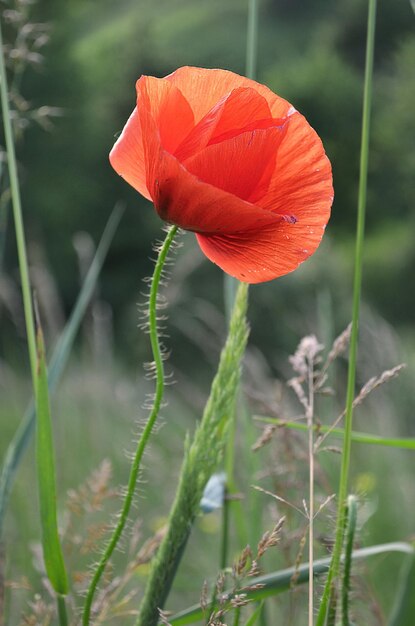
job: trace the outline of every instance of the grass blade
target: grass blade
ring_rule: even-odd
[[[255,626],[261,615],[263,609],[264,603],[265,602],[261,601],[255,610],[246,622],[244,626]]]
[[[228,558],[230,538],[230,520],[232,512],[240,550],[247,544],[250,538],[246,522],[246,516],[240,501],[227,498],[224,503],[222,525],[222,533],[220,559],[220,568],[224,569],[228,562]],[[258,29],[258,0],[248,0],[247,36],[246,43],[246,64],[245,69],[247,78],[256,79],[257,51]],[[225,469],[227,476],[227,493],[233,494],[238,492],[235,477],[234,461],[236,438],[236,412],[229,427],[227,447],[225,453]],[[229,323],[234,304],[238,285],[238,280],[224,273],[224,294],[226,318]],[[249,459],[250,454],[244,450],[245,456],[245,466],[249,460],[255,464],[255,460]],[[249,429],[248,420],[244,419],[244,425]],[[252,499],[257,498],[256,493]]]
[[[303,584],[308,582],[309,568],[309,563],[304,563],[297,567],[292,567],[259,577],[250,579],[250,586],[259,585],[263,588],[243,590],[248,600],[259,601],[278,594],[287,591],[291,588],[291,581],[294,574],[299,575],[296,579],[296,584]],[[365,559],[373,556],[395,552],[415,556],[415,549],[410,543],[400,542],[392,542],[394,543],[379,544],[365,548],[355,550],[352,554],[353,561]],[[203,618],[203,611],[199,604],[194,606],[174,615],[169,618],[169,623],[176,626],[183,626],[194,623]],[[314,576],[320,576],[326,574],[329,568],[331,560],[330,558],[325,558],[314,561],[313,568]],[[223,594],[228,601],[233,597],[231,592]]]
[[[14,220],[22,292],[27,341],[33,386],[36,384],[36,343],[34,319],[26,247],[18,176],[13,133],[9,103],[9,92],[5,65],[2,32],[0,23],[0,87],[1,105],[3,116],[4,135],[6,148],[10,187]]]
[[[68,591],[68,581],[58,532],[57,515],[55,473],[55,464],[52,431],[47,374],[43,335],[40,325],[37,334],[37,359],[36,411],[37,415],[36,442],[36,461],[42,534],[42,541],[44,560],[47,574],[53,588],[59,595],[66,595]]]
[[[347,503],[347,524],[346,533],[343,580],[342,583],[342,626],[349,626],[349,601],[350,583],[352,560],[354,538],[356,529],[357,517],[357,501],[355,496],[349,495]]]
[[[345,429],[338,494],[338,504],[335,537],[331,566],[326,581],[316,622],[316,626],[324,626],[334,584],[337,578],[343,541],[344,520],[349,474],[352,440],[351,436],[353,419],[353,403],[355,395],[355,388],[359,325],[361,289],[362,284],[364,240],[369,152],[370,126],[372,95],[373,69],[376,17],[376,0],[368,0],[368,14],[365,71],[362,125],[360,163],[355,260],[353,292],[352,327],[350,340],[348,376],[346,398]]]
[[[117,204],[112,211],[92,262],[86,276],[73,311],[55,347],[50,361],[48,381],[50,394],[54,391],[69,357],[74,341],[84,315],[95,289],[100,272],[124,210],[125,206]],[[25,451],[30,441],[35,425],[35,407],[33,401],[28,407],[24,416],[15,434],[6,451],[0,477],[0,538],[2,533],[5,514],[9,497],[16,472]]]
[[[353,442],[374,445],[411,450],[415,450],[415,438],[393,438],[352,431],[351,436]],[[255,416],[256,420],[266,423],[276,424],[281,427],[285,427],[290,429],[307,432],[308,428],[305,423],[297,422],[287,422],[281,419],[262,416]],[[314,425],[314,430],[319,433],[329,433],[335,437],[344,438],[344,428],[332,428],[331,426],[319,425]]]

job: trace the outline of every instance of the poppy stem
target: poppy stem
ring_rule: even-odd
[[[347,387],[344,438],[338,496],[338,506],[334,548],[331,563],[320,606],[316,626],[323,626],[326,621],[326,616],[334,590],[334,582],[338,576],[344,535],[344,524],[346,513],[346,501],[348,485],[352,436],[353,404],[355,393],[355,386],[361,292],[366,204],[370,127],[370,119],[372,95],[373,67],[376,14],[376,0],[369,0],[364,90],[359,183],[357,224],[353,297],[352,327],[349,354],[349,363]]]
[[[117,524],[106,548],[94,572],[86,597],[82,621],[83,626],[89,626],[93,599],[100,580],[124,529],[128,517],[132,502],[143,455],[157,418],[161,406],[165,385],[163,358],[158,332],[157,321],[157,300],[159,287],[166,258],[178,229],[177,225],[170,227],[165,239],[160,248],[151,283],[148,311],[150,340],[154,361],[156,376],[156,387],[153,404],[149,417],[140,437],[130,471],[127,490]]]

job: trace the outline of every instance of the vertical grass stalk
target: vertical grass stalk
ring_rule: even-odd
[[[365,70],[362,125],[357,225],[353,295],[352,327],[349,354],[349,367],[348,372],[344,437],[338,495],[338,505],[335,538],[332,560],[323,594],[317,621],[317,626],[324,626],[328,605],[334,582],[338,575],[343,541],[344,522],[349,473],[352,435],[353,403],[355,391],[356,368],[358,345],[359,319],[363,262],[364,234],[366,206],[370,127],[370,120],[372,96],[373,68],[376,15],[376,0],[369,0]]]
[[[248,78],[255,79],[257,71],[257,51],[258,29],[258,0],[249,0],[248,11],[247,41],[246,56],[246,75]]]
[[[309,563],[308,616],[308,625],[313,626],[314,620],[314,574],[313,570],[314,556],[314,482],[315,478],[314,447],[314,431],[313,427],[314,407],[314,376],[313,361],[311,357],[309,365],[308,380],[308,401],[306,415],[308,430],[308,444],[309,466],[309,503],[308,507],[309,527]]]
[[[82,620],[83,626],[89,626],[93,599],[99,582],[123,532],[131,507],[143,455],[158,415],[161,405],[165,386],[163,357],[158,335],[157,322],[157,301],[158,291],[166,258],[178,229],[177,225],[168,229],[167,235],[159,251],[151,283],[148,311],[150,340],[154,360],[156,377],[156,387],[153,404],[150,414],[139,440],[131,468],[126,492],[119,518],[112,535],[94,572],[86,597]]]
[[[7,78],[5,66],[3,41],[1,28],[0,24],[0,80],[1,102],[5,139],[12,204],[14,218],[21,284],[29,355],[33,386],[36,387],[36,337],[29,275],[25,239],[23,221],[14,142],[9,103],[9,96]]]
[[[350,626],[349,615],[349,607],[350,585],[352,561],[353,546],[357,521],[357,500],[354,495],[350,495],[347,500],[347,520],[345,544],[344,567],[342,585],[342,626]]]
[[[232,503],[225,498],[223,508],[222,531],[220,557],[220,566],[222,570],[228,563],[230,519],[230,512],[231,506],[235,513],[235,523],[240,549],[248,542],[248,533],[244,516],[240,502],[236,501]],[[254,79],[256,74],[258,15],[258,0],[248,0],[247,38],[246,49],[246,77]],[[236,416],[235,415],[229,427],[228,440],[225,456],[225,469],[227,477],[227,493],[236,492],[234,472],[235,434],[236,426],[235,422]],[[229,322],[235,299],[238,281],[225,273],[224,278],[224,289],[226,318]]]

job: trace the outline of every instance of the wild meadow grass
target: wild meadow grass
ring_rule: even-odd
[[[29,407],[21,420],[30,395],[28,382],[6,368],[2,377],[5,400],[1,410],[3,466],[0,504],[4,515],[0,580],[4,624],[135,624],[139,626],[203,623],[208,626],[286,623],[325,626],[349,626],[353,623],[410,626],[414,614],[411,587],[414,575],[413,516],[413,453],[415,445],[399,407],[413,404],[412,380],[415,364],[401,365],[402,350],[388,325],[361,307],[375,28],[376,0],[369,0],[354,277],[350,326],[336,336],[330,322],[330,297],[318,308],[325,344],[316,332],[299,336],[295,353],[278,357],[279,367],[288,374],[277,381],[265,366],[267,357],[248,345],[248,287],[228,280],[225,287],[227,333],[212,386],[203,411],[195,399],[199,394],[190,372],[179,385],[165,388],[165,323],[160,317],[161,288],[166,292],[165,262],[178,227],[171,227],[160,247],[144,308],[154,363],[147,368],[148,378],[124,372],[115,362],[73,355],[65,377],[62,372],[98,281],[100,269],[122,213],[118,210],[112,215],[71,317],[50,360],[49,379],[40,316],[35,317],[26,248],[4,58],[0,55],[2,107],[35,411]],[[258,1],[249,1],[247,75],[255,76],[258,35]],[[202,514],[200,503],[207,482],[224,464],[228,482],[209,513]],[[37,449],[24,456],[35,420]],[[56,400],[48,397],[62,375]],[[245,370],[240,384],[242,358],[245,353]],[[210,331],[205,317],[198,327]],[[203,335],[209,350],[210,332]],[[40,503],[32,496],[37,489]]]

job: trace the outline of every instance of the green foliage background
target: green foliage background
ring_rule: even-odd
[[[85,229],[97,239],[114,202],[121,198],[127,202],[128,210],[103,277],[103,293],[115,310],[118,329],[131,314],[132,304],[138,300],[139,280],[150,272],[149,243],[159,232],[160,223],[150,206],[113,173],[106,156],[135,103],[134,82],[143,73],[162,76],[185,64],[227,68],[243,74],[246,38],[246,3],[239,0],[184,0],[130,1],[39,0],[31,9],[31,20],[51,23],[51,40],[39,71],[26,72],[21,89],[32,105],[52,105],[64,108],[64,115],[49,134],[35,127],[27,131],[18,151],[22,168],[23,198],[29,239],[35,239],[45,247],[67,308],[79,289],[71,238],[75,231]],[[303,112],[322,137],[333,166],[336,196],[326,244],[333,259],[328,276],[340,296],[342,275],[350,266],[351,239],[355,224],[366,13],[366,3],[361,0],[339,0],[330,3],[293,0],[261,0],[258,77]],[[376,42],[376,69],[368,219],[368,236],[365,295],[391,321],[406,325],[414,318],[415,293],[405,287],[415,270],[414,233],[415,165],[413,148],[415,84],[413,65],[415,52],[414,17],[409,2],[380,2]],[[259,300],[265,303],[279,291],[278,298],[290,302],[291,286],[304,276],[283,278],[277,287],[256,287]],[[209,283],[210,297],[219,301],[221,277],[219,271],[205,262],[197,273],[197,285]],[[305,293],[313,289],[312,281],[306,276]]]

